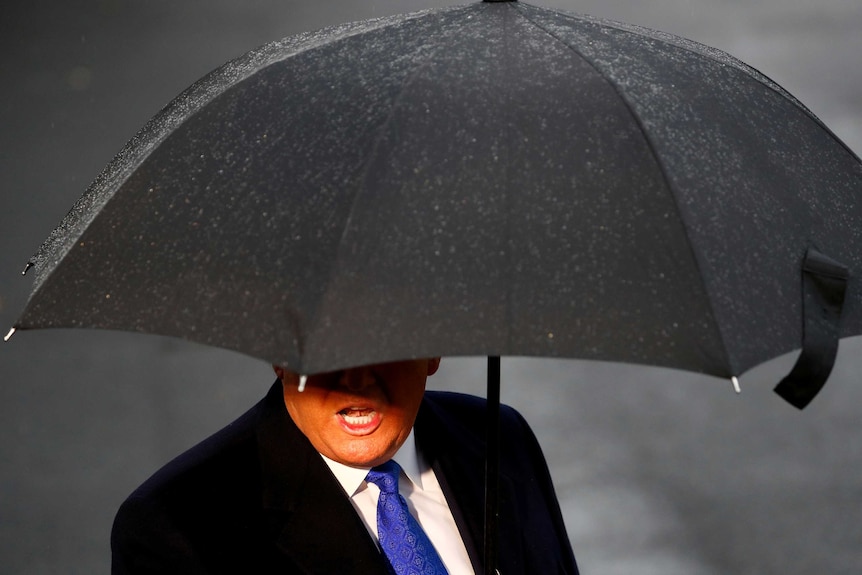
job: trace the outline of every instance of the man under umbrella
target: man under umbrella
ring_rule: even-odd
[[[432,574],[483,573],[482,555],[485,400],[461,394],[425,391],[426,378],[438,371],[439,357],[366,366],[302,378],[276,365],[277,381],[264,399],[236,421],[171,462],[136,490],[120,508],[112,532],[113,574],[179,573]],[[578,573],[544,457],[525,420],[510,407],[501,413],[502,436],[498,570],[502,574]]]
[[[789,94],[750,67],[713,49],[659,32],[507,2],[486,2],[342,26],[277,42],[248,53],[196,83],[156,116],[110,164],[28,264],[37,274],[33,295],[14,329],[84,327],[151,332],[228,348],[309,374],[417,356],[463,355],[567,357],[652,364],[729,378],[801,345],[803,354],[781,394],[802,408],[817,392],[832,368],[839,339],[862,332],[862,310],[853,278],[860,268],[860,160]],[[483,536],[484,403],[461,396],[420,393],[437,360],[353,369],[310,377],[303,396],[299,377],[277,369],[281,383],[244,417],[160,471],[122,506],[114,530],[115,573],[385,573],[408,555],[429,566],[441,562],[453,573],[485,567],[476,549]],[[502,411],[498,564],[503,574],[577,572],[544,460],[528,427],[515,412]],[[427,535],[403,511],[400,490]],[[397,531],[423,550],[403,549]],[[430,520],[426,505],[448,508]]]

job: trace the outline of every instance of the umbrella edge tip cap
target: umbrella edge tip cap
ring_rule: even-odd
[[[308,376],[306,375],[300,375],[299,377],[298,392],[303,393],[305,390]]]
[[[739,394],[741,393],[741,387],[738,379],[735,375],[731,377],[731,382],[736,393]]]
[[[16,327],[12,327],[9,331],[4,337],[3,340],[4,342],[8,342],[15,333],[17,331]]]

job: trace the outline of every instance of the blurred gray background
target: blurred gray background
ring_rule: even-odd
[[[578,559],[584,574],[857,574],[862,572],[862,402],[862,341],[843,341],[836,370],[822,394],[803,412],[797,412],[770,392],[795,359],[783,357],[743,375],[743,394],[735,396],[729,382],[654,368],[534,359],[505,359],[503,400],[526,413],[547,453]],[[19,274],[29,256],[108,161],[147,119],[190,83],[227,60],[265,42],[331,24],[464,1],[327,0],[32,0],[4,2],[0,12],[0,323],[4,334],[26,301],[31,281]],[[109,572],[109,532],[114,512],[125,496],[161,464],[238,416],[264,393],[274,377],[266,364],[229,352],[152,336],[100,332],[59,330],[18,333],[0,352],[0,574],[93,574]],[[862,148],[862,5],[859,0],[583,0],[534,0],[538,4],[654,27],[724,49],[767,74],[803,101],[858,154]],[[430,385],[484,394],[484,359],[449,359]]]

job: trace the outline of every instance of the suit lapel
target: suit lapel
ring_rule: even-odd
[[[415,425],[417,441],[423,455],[433,468],[446,497],[476,573],[484,572],[483,546],[484,542],[485,488],[484,483],[485,443],[483,433],[484,420],[477,422],[477,426],[468,427],[435,401],[435,394],[427,394]],[[502,472],[500,478],[500,525],[498,545],[498,567],[503,575],[523,574],[523,553],[521,532],[516,528],[519,524],[516,501],[518,480]]]
[[[476,573],[483,572],[482,549],[484,513],[484,487],[482,481],[483,475],[484,447],[471,436],[458,433],[450,427],[449,416],[428,399],[426,394],[414,427],[418,446],[423,456],[433,469],[446,498]]]
[[[310,574],[381,575],[386,573],[386,566],[378,549],[340,485],[310,443],[292,422],[283,405],[280,388],[277,384],[267,397],[265,412],[257,429],[260,461],[263,480],[262,503],[268,519],[270,532],[277,546],[302,573]]]

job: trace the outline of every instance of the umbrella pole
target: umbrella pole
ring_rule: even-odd
[[[500,391],[501,365],[499,356],[488,356],[487,386],[486,456],[485,479],[485,519],[484,542],[484,562],[486,575],[496,575],[498,527],[498,495],[500,455]]]

